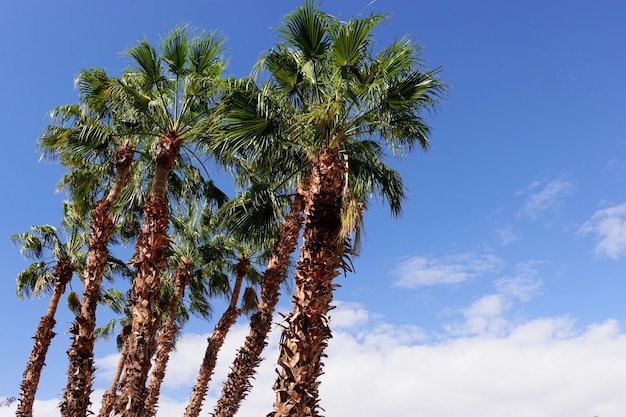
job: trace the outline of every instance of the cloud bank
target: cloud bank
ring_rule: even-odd
[[[383,415],[406,417],[531,417],[620,416],[626,408],[626,400],[621,389],[626,383],[626,362],[622,359],[626,348],[626,335],[614,319],[577,329],[575,320],[565,317],[548,317],[531,320],[511,326],[501,333],[476,332],[472,335],[437,334],[428,335],[417,327],[387,323],[358,304],[340,304],[333,317],[334,336],[330,343],[320,392],[326,415],[377,417]],[[182,415],[205,343],[205,335],[183,335],[173,356],[159,410],[159,417]],[[275,349],[269,349],[256,380],[254,388],[238,413],[239,417],[256,417],[267,414],[272,408]],[[221,381],[240,341],[246,333],[246,325],[237,325],[220,358],[217,381]],[[58,416],[57,400],[37,401],[35,417]],[[501,284],[491,296],[516,298],[527,292],[517,285]],[[482,303],[483,311],[505,322],[504,309],[492,300],[484,299]],[[204,415],[210,412],[218,394],[220,383],[215,382],[203,410]],[[116,361],[99,359],[100,372],[112,372],[108,364]],[[0,417],[14,416],[14,408],[0,408]],[[477,304],[470,307],[479,310]]]

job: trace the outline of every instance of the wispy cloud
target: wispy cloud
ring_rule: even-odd
[[[510,224],[495,230],[496,239],[501,246],[507,246],[512,243],[519,240],[519,236],[517,232],[513,228]]]
[[[579,233],[583,235],[594,235],[597,240],[595,248],[596,254],[608,257],[612,259],[617,259],[626,254],[626,203],[616,206],[599,210],[587,221],[579,228]]]
[[[525,302],[535,296],[542,286],[542,281],[538,276],[538,271],[536,267],[537,262],[531,261],[517,264],[515,270],[514,276],[506,276],[495,281],[495,287],[497,292],[511,299],[517,300]]]
[[[515,193],[519,195],[522,194],[527,196],[522,208],[518,214],[529,218],[535,220],[548,211],[553,211],[557,209],[561,206],[564,197],[574,191],[574,187],[571,182],[561,179],[555,179],[545,184],[535,181],[524,190]]]
[[[454,284],[462,282],[482,274],[498,270],[502,264],[502,260],[498,257],[492,254],[484,254],[464,253],[455,255],[438,258],[421,257],[417,256],[409,258],[400,263],[394,270],[393,273],[397,278],[394,283],[398,286],[408,288],[416,288],[428,286]]]
[[[626,166],[626,162],[619,159],[613,158],[612,158],[608,161],[606,166],[608,170],[618,170],[623,168]]]
[[[457,310],[463,315],[463,320],[450,322],[444,326],[449,333],[456,336],[471,335],[504,335],[515,325],[507,319],[506,314],[519,302],[527,302],[538,292],[542,285],[542,281],[537,276],[538,272],[535,267],[535,262],[518,263],[515,275],[500,278],[495,281],[495,292],[481,297],[467,307]]]

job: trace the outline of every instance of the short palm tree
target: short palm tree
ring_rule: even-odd
[[[208,260],[212,261],[216,257],[212,254],[219,253],[227,256],[220,262],[223,271],[233,278],[233,283],[227,286],[228,305],[208,338],[204,356],[185,412],[185,417],[195,417],[199,416],[217,361],[218,354],[231,328],[239,316],[244,312],[249,312],[256,308],[258,303],[256,292],[253,288],[262,280],[256,266],[261,257],[259,252],[263,252],[263,246],[242,239],[242,236],[224,233],[228,229],[218,224],[218,231],[200,252],[209,254]],[[248,281],[249,285],[242,291],[244,279]],[[221,218],[217,217],[216,222]]]
[[[131,311],[128,307],[128,300],[126,295],[119,290],[114,294],[117,300],[116,307],[114,311],[118,315],[104,325],[96,328],[96,337],[108,340],[115,334],[117,326],[121,328],[116,337],[117,347],[120,352],[115,372],[108,389],[103,394],[101,401],[101,407],[98,416],[109,416],[117,397],[117,390],[124,368],[126,345],[125,341],[130,331]]]
[[[18,296],[38,296],[45,293],[52,293],[46,313],[41,319],[34,338],[34,346],[24,372],[16,415],[21,417],[32,416],[33,406],[35,396],[48,349],[55,334],[53,330],[56,322],[55,316],[59,302],[75,272],[80,270],[84,260],[85,235],[80,227],[67,220],[71,217],[66,216],[65,221],[67,236],[67,241],[63,241],[60,231],[55,227],[48,225],[31,227],[31,231],[11,236],[12,243],[20,245],[22,254],[26,257],[37,261],[25,270],[19,273],[17,279],[17,288]],[[71,208],[66,203],[65,207],[66,215]]]

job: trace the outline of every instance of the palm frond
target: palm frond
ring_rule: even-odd
[[[241,193],[222,206],[218,214],[221,221],[233,234],[235,238],[259,244],[272,239],[277,234],[279,222],[282,218],[288,199],[276,195],[272,188],[268,188],[267,184],[253,184],[245,191]]]
[[[218,77],[224,67],[223,50],[224,38],[215,32],[209,32],[208,34],[202,33],[192,39],[190,43],[190,62],[194,72],[198,74],[202,74],[209,77]]]
[[[16,293],[19,299],[41,297],[39,296],[50,294],[52,290],[54,282],[54,276],[50,268],[49,264],[43,261],[31,263],[25,270],[18,272],[16,283]]]
[[[128,302],[127,298],[123,292],[114,288],[110,288],[103,291],[100,296],[98,302],[103,305],[111,309],[115,313],[120,315],[124,314],[127,308]]]
[[[159,57],[156,50],[147,40],[143,40],[136,46],[127,51],[127,55],[131,56],[137,65],[137,68],[143,76],[149,85],[155,85],[162,80],[162,69]]]
[[[333,25],[333,30],[331,32],[332,58],[337,68],[346,69],[357,66],[364,59],[369,55],[367,51],[370,46],[372,32],[375,27],[386,19],[387,15],[371,15],[369,18],[353,19],[345,23]]]
[[[303,56],[305,60],[313,60],[322,58],[330,44],[330,40],[327,35],[327,24],[324,14],[320,13],[316,7],[314,2],[307,0],[304,4],[297,8],[297,10],[287,15],[283,23],[283,27],[277,29],[278,31],[288,44],[296,48]]]
[[[187,46],[189,30],[186,26],[179,26],[168,32],[166,36],[162,40],[162,44],[161,48],[163,61],[167,64],[169,71],[173,74],[180,76],[185,75],[186,69],[188,48]]]

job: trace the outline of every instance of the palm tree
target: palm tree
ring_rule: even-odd
[[[208,388],[210,380],[214,372],[219,352],[229,331],[239,316],[244,312],[248,312],[257,307],[258,301],[256,293],[253,286],[249,286],[244,290],[241,303],[241,307],[237,307],[241,295],[243,282],[247,278],[248,282],[253,285],[258,284],[261,280],[260,275],[255,265],[259,259],[258,252],[263,250],[262,245],[256,244],[231,234],[217,234],[209,243],[209,253],[218,253],[231,254],[227,257],[225,266],[230,275],[234,276],[234,282],[232,286],[227,286],[229,301],[226,309],[216,324],[213,331],[207,341],[207,345],[201,365],[185,411],[185,417],[197,417],[201,410]]]
[[[250,321],[249,333],[246,337],[243,345],[238,351],[213,413],[214,416],[234,415],[251,387],[250,381],[261,361],[261,354],[267,344],[266,340],[272,324],[274,311],[280,295],[280,286],[283,282],[290,262],[291,256],[295,249],[303,220],[300,207],[300,197],[296,195],[291,206],[291,210],[280,223],[279,231],[269,236],[277,236],[269,256],[266,267],[261,279],[262,283],[258,306]],[[243,205],[235,205],[230,212],[240,210],[244,207],[250,207],[245,198],[249,195],[244,195],[241,202]],[[243,227],[239,230],[255,230]],[[253,190],[250,194],[260,196]],[[256,213],[259,211],[251,210],[247,213]],[[188,411],[186,417],[194,415]],[[242,218],[237,215],[230,218]],[[254,219],[260,216],[249,216]],[[265,203],[271,199],[264,199]]]
[[[381,180],[399,180],[394,171],[382,165],[382,149],[371,144],[378,141],[396,155],[417,147],[427,150],[429,129],[420,113],[434,109],[443,86],[436,76],[436,71],[422,71],[420,67],[419,47],[407,38],[400,39],[375,54],[372,45],[373,29],[387,17],[378,15],[341,21],[318,10],[313,2],[308,1],[286,17],[279,32],[283,40],[261,60],[259,67],[268,70],[271,83],[287,93],[297,108],[288,136],[308,161],[302,188],[305,219],[302,244],[295,277],[296,287],[293,299],[293,310],[286,318],[280,345],[278,376],[274,387],[276,398],[272,416],[318,416],[318,379],[322,372],[322,358],[331,334],[327,314],[331,307],[334,279],[342,269],[349,269],[350,238],[360,226],[367,199],[372,192],[379,191],[386,198],[385,191],[403,191],[396,186],[376,185],[376,173],[392,174]],[[371,154],[379,168],[352,174],[350,166],[355,152],[362,157]],[[370,183],[350,184],[350,179],[369,179]],[[392,212],[399,213],[400,206],[390,200]],[[357,157],[353,160],[362,166],[364,161]]]
[[[222,207],[221,214],[237,238],[258,243],[265,241],[272,249],[269,254],[266,270],[263,274],[259,304],[250,321],[249,333],[236,356],[213,413],[216,416],[234,415],[251,387],[251,380],[259,364],[273,320],[273,314],[280,295],[279,290],[297,243],[303,220],[301,213],[302,198],[296,186],[304,160],[289,145],[288,130],[293,119],[294,106],[286,95],[272,88],[259,89],[252,79],[230,80],[228,91],[222,98],[218,111],[218,122],[215,126],[216,139],[212,147],[213,155],[228,169],[236,173],[236,184],[245,190]],[[297,192],[290,191],[295,187]]]
[[[145,406],[145,414],[151,416],[154,412],[170,351],[180,328],[188,320],[190,312],[205,319],[210,315],[210,306],[206,301],[209,291],[203,287],[213,285],[213,276],[203,276],[207,271],[200,271],[194,266],[201,257],[197,247],[203,237],[200,228],[196,228],[197,219],[191,220],[194,215],[188,215],[184,221],[179,210],[184,206],[192,213],[199,200],[208,207],[217,207],[225,202],[227,198],[199,168],[193,165],[191,161],[180,160],[174,167],[168,178],[168,199],[172,201],[183,201],[176,209],[178,214],[171,218],[174,228],[174,237],[176,242],[168,256],[170,264],[162,279],[155,314],[160,325],[156,342],[154,364],[151,374]],[[123,222],[120,226],[124,241],[127,242],[137,237],[136,208],[146,199],[141,186],[141,178],[135,175],[121,197],[125,207]],[[131,309],[124,309],[125,316],[120,320],[124,329],[118,340],[121,352],[119,360],[118,371],[109,389],[104,393],[99,414],[108,416],[118,396],[118,388],[122,374],[127,350],[126,340],[130,331]],[[150,171],[151,161],[141,158],[134,164],[136,173]],[[97,330],[98,334],[112,335],[118,320],[114,319]],[[192,290],[188,309],[180,304],[191,279]],[[187,234],[183,240],[180,236],[182,227]],[[173,274],[168,273],[172,268],[176,270]]]
[[[69,220],[71,207],[65,203],[64,208],[66,215],[64,221],[65,231],[69,233],[64,243],[58,229],[50,225],[32,226],[31,231],[11,236],[12,243],[21,245],[21,254],[28,258],[38,260],[17,276],[17,293],[20,298],[40,295],[48,292],[52,293],[46,313],[41,319],[34,338],[34,346],[24,372],[21,387],[21,393],[16,414],[18,416],[32,416],[33,406],[35,396],[48,349],[55,334],[53,330],[56,323],[55,316],[59,302],[76,270],[79,270],[84,260],[83,248],[85,243],[84,234],[79,226]]]
[[[52,122],[40,137],[39,142],[43,155],[50,159],[60,159],[62,165],[73,170],[64,176],[61,184],[69,189],[78,206],[86,212],[90,211],[90,232],[88,244],[87,262],[83,271],[83,289],[81,312],[76,321],[72,345],[68,352],[69,361],[68,382],[64,392],[64,400],[61,405],[62,414],[66,416],[84,415],[89,408],[94,368],[93,361],[96,321],[96,307],[101,294],[102,279],[109,256],[109,245],[114,233],[116,222],[114,209],[123,189],[129,181],[135,152],[134,136],[128,125],[133,125],[128,117],[122,120],[119,114],[113,113],[107,101],[106,86],[103,86],[103,74],[100,69],[80,71],[76,83],[79,87],[81,105],[62,106],[52,111]],[[91,203],[99,194],[105,194],[95,203]]]
[[[165,322],[160,326],[156,343],[156,347],[154,363],[147,390],[147,394],[144,407],[144,415],[152,417],[156,412],[156,407],[169,358],[169,354],[173,346],[176,335],[179,329],[175,322],[177,311],[181,300],[184,295],[185,290],[191,279],[191,270],[192,264],[182,261],[174,275],[173,282],[175,289],[173,296],[168,305]]]
[[[211,239],[215,232],[213,219],[215,208],[205,202],[201,203],[193,198],[176,207],[176,215],[171,216],[174,243],[169,258],[170,268],[175,271],[169,280],[173,287],[173,291],[166,305],[164,315],[165,319],[160,326],[156,343],[155,359],[148,386],[148,391],[143,412],[147,416],[154,416],[170,353],[180,328],[176,321],[180,316],[185,289],[193,282],[197,283],[192,290],[190,308],[192,312],[200,305],[201,315],[207,318],[211,308],[206,298],[211,296],[217,287],[223,287],[225,274],[221,271],[226,254],[222,248],[213,247],[209,252],[206,245],[211,245]],[[220,199],[215,206],[222,204]],[[210,252],[212,256],[205,256]],[[185,318],[188,312],[184,312]]]
[[[123,114],[135,111],[142,135],[157,139],[153,146],[147,146],[154,158],[154,170],[152,175],[150,193],[144,206],[143,223],[136,245],[132,263],[136,271],[131,290],[132,316],[131,331],[126,343],[132,348],[126,350],[125,372],[120,383],[121,393],[114,407],[116,414],[137,416],[142,414],[147,392],[145,385],[151,365],[151,358],[156,348],[155,337],[159,325],[156,309],[162,272],[166,266],[170,240],[167,234],[169,227],[169,207],[167,199],[168,178],[180,155],[181,148],[206,135],[207,128],[211,120],[210,108],[224,64],[221,58],[221,39],[213,34],[202,34],[190,39],[187,28],[176,28],[163,39],[160,53],[145,39],[127,53],[133,58],[135,66],[120,79],[112,79],[107,84],[111,100],[124,106]]]

